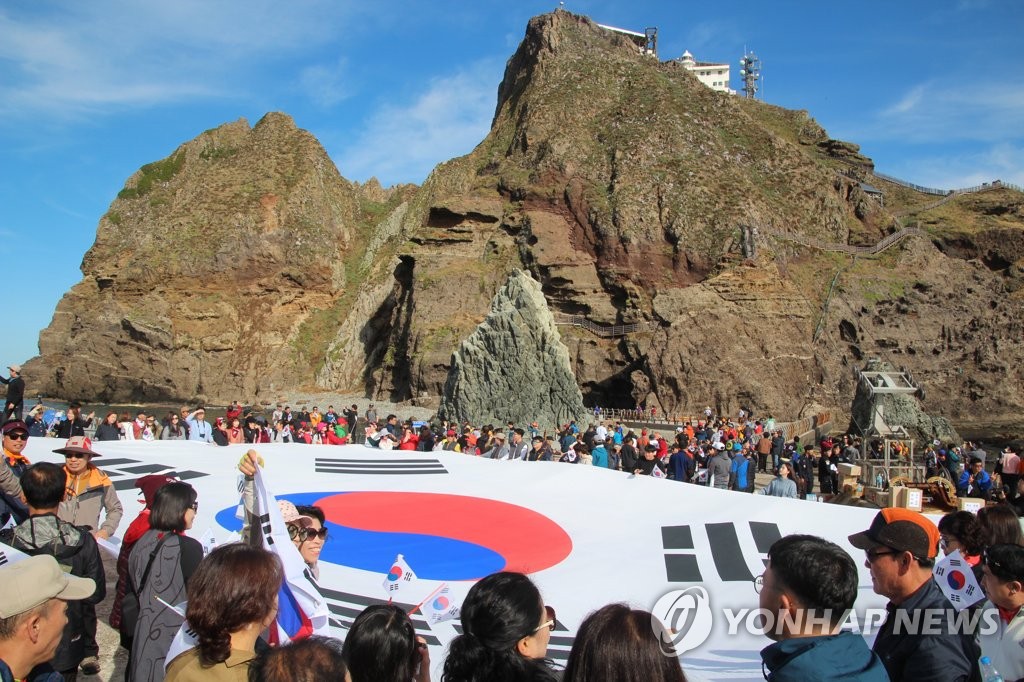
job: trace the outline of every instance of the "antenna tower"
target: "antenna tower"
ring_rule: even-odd
[[[743,80],[743,91],[746,98],[754,99],[758,90],[758,82],[760,78],[760,60],[753,51],[745,53],[740,62],[741,67],[740,74]]]

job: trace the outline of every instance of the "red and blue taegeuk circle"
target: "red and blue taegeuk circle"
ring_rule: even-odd
[[[525,507],[486,498],[436,493],[377,491],[314,492],[276,496],[299,505],[315,505],[323,509],[329,534],[319,561],[380,573],[387,573],[389,580],[397,580],[402,570],[392,562],[400,553],[418,577],[433,580],[475,580],[497,571],[537,572],[558,564],[572,551],[572,541],[567,532],[546,516]],[[216,521],[227,530],[239,530],[242,524],[235,516],[235,506],[217,512]]]
[[[947,582],[950,587],[955,590],[960,590],[966,585],[966,577],[960,570],[951,570],[947,576]]]

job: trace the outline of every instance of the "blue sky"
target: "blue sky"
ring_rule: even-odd
[[[36,355],[38,334],[49,322],[58,299],[81,278],[80,260],[94,240],[97,222],[128,177],[143,164],[168,156],[175,147],[211,127],[243,117],[254,123],[267,111],[282,110],[319,138],[345,177],[362,182],[374,175],[385,184],[422,181],[435,164],[471,150],[487,133],[505,63],[521,40],[529,17],[555,9],[556,1],[517,0],[356,2],[348,0],[218,0],[90,0],[86,2],[6,0],[0,4],[0,236],[8,302],[0,340],[0,366]],[[997,179],[1024,185],[1024,72],[1017,68],[1024,3],[1012,0],[864,2],[857,5],[803,1],[707,3],[594,0],[568,1],[565,8],[603,23],[636,30],[657,26],[661,59],[674,58],[688,48],[699,60],[731,62],[734,87],[739,87],[737,62],[746,45],[763,60],[765,101],[808,111],[835,137],[857,142],[881,171],[942,189]]]

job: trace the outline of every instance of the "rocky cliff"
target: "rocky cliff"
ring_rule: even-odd
[[[326,332],[333,333],[354,292],[367,225],[401,196],[402,188],[383,194],[376,181],[362,188],[343,179],[319,143],[284,114],[270,113],[252,127],[243,119],[203,133],[162,160],[144,166],[129,179],[98,224],[96,241],[82,261],[83,280],[61,299],[50,326],[40,335],[40,356],[25,365],[34,389],[52,395],[100,401],[223,400],[272,396],[275,390],[312,383],[317,358],[323,358]]]
[[[441,395],[455,348],[484,320],[496,292],[516,267],[532,273],[554,314],[582,315],[595,325],[642,323],[641,332],[609,337],[566,326],[561,334],[586,403],[630,408],[640,400],[683,415],[711,405],[727,413],[742,405],[792,418],[823,408],[846,412],[854,395],[857,367],[874,356],[908,368],[925,389],[924,410],[958,420],[1019,421],[1024,410],[1022,324],[1024,268],[1024,195],[1005,188],[943,202],[873,176],[873,165],[852,143],[834,140],[807,114],[713,92],[680,67],[641,54],[629,39],[565,11],[535,17],[506,68],[490,133],[471,154],[439,165],[417,191],[402,187],[383,198],[343,180],[311,138],[274,114],[251,130],[242,122],[205,134],[133,177],[100,224],[96,244],[83,263],[84,280],[63,300],[30,368],[59,390],[118,396],[236,395],[235,386],[256,392],[306,383],[399,400]],[[320,251],[307,268],[296,268],[286,249],[297,244]],[[865,250],[899,229],[920,228],[880,254]],[[147,241],[197,251],[195,258],[177,257]],[[865,182],[885,190],[884,205],[864,191]],[[73,362],[63,360],[71,350],[88,349]]]
[[[439,417],[461,422],[502,424],[511,421],[521,425],[536,422],[545,430],[555,430],[572,419],[582,422],[586,412],[569,357],[539,284],[523,271],[515,269],[493,299],[488,316],[454,353],[440,405]]]

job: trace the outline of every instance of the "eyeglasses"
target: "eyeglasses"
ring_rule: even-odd
[[[877,552],[873,550],[865,550],[866,557],[869,563],[874,563],[874,561],[880,557],[888,555],[893,555],[900,554],[900,552],[893,551],[883,552]]]
[[[550,631],[554,631],[556,624],[556,614],[553,607],[546,605],[544,607],[547,620],[536,628],[534,629],[532,634],[535,634],[546,627]]]
[[[308,528],[299,530],[298,537],[303,541],[311,541],[316,538],[326,539],[328,532],[327,528],[316,529],[312,528]]]
[[[15,433],[13,432],[5,435],[12,440],[22,440],[27,441],[29,437],[28,433],[20,432]]]
[[[88,456],[82,453],[64,453],[65,459],[84,459],[88,457]]]
[[[196,512],[198,511],[198,502],[196,501],[189,505],[189,508]]]

